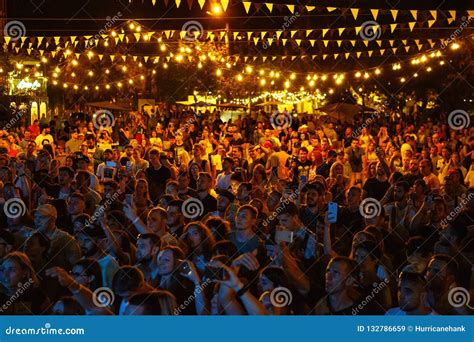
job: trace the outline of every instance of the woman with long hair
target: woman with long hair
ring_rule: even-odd
[[[189,171],[189,187],[194,190],[197,190],[197,181],[199,174],[202,170],[199,164],[194,162],[189,165],[188,173]]]
[[[205,271],[206,263],[210,261],[215,243],[215,239],[210,229],[201,222],[195,221],[196,222],[191,222],[186,225],[181,239],[186,245],[188,249],[188,259],[193,262],[201,274]]]
[[[11,315],[37,315],[44,314],[50,305],[50,300],[41,288],[41,284],[31,262],[26,254],[14,251],[8,254],[1,260],[0,284],[2,288],[0,292],[0,306],[3,310],[1,313]]]

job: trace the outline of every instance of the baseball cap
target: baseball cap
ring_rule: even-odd
[[[54,217],[57,218],[58,216],[57,210],[56,209],[53,205],[49,204],[45,204],[38,206],[38,208],[34,211],[37,212],[38,212],[44,216]]]

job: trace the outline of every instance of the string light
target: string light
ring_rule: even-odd
[[[456,43],[451,44],[451,48],[452,50],[456,50],[460,48],[460,45],[459,44],[455,42]]]
[[[217,69],[216,74],[217,76],[221,76],[222,74],[222,70],[221,69]]]

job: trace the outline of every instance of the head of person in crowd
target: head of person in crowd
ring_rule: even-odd
[[[103,286],[102,270],[97,260],[90,259],[86,258],[87,259],[82,259],[75,263],[72,268],[70,273],[77,283],[88,288],[93,291]]]
[[[176,246],[164,246],[161,250],[156,257],[157,273],[160,277],[171,277],[175,271],[178,276],[178,269],[185,257],[184,251],[180,248]]]
[[[426,243],[424,237],[416,236],[410,238],[406,244],[406,255],[407,265],[402,269],[408,272],[424,274],[427,268],[433,253],[431,248],[428,243]]]
[[[57,229],[56,224],[56,220],[58,216],[57,210],[53,205],[49,204],[43,204],[38,207],[34,212],[34,222],[36,230],[41,233],[48,235],[52,233]]]
[[[230,231],[230,222],[219,217],[213,216],[209,216],[204,222],[204,223],[210,230],[213,236],[217,242],[219,241],[226,240]]]
[[[204,224],[197,221],[188,223],[185,227],[181,239],[186,245],[190,253],[197,256],[201,255],[209,257],[212,255],[212,251],[216,242],[214,236],[209,228]]]
[[[33,266],[37,271],[41,269],[49,259],[47,258],[50,246],[50,240],[44,235],[39,232],[35,232],[30,236],[28,237],[24,244],[24,252],[29,258]]]
[[[212,177],[209,173],[205,172],[200,172],[197,181],[197,190],[198,192],[209,193],[210,190],[212,186]]]
[[[14,235],[7,230],[1,228],[0,233],[0,259],[1,259],[6,255],[12,251],[14,247],[15,239]]]
[[[252,184],[247,182],[244,182],[239,185],[236,196],[237,201],[241,204],[245,204],[250,202],[251,198],[252,188]]]
[[[224,190],[219,192],[219,195],[217,201],[217,209],[220,213],[225,214],[230,205],[234,202],[235,198],[235,196],[228,190]]]
[[[154,258],[158,255],[161,247],[161,239],[155,234],[147,233],[149,234],[140,234],[137,239],[136,259],[140,263],[148,265],[153,262]]]
[[[257,209],[250,205],[244,205],[239,207],[236,214],[235,225],[237,231],[251,231],[255,225],[258,217],[258,213]]]
[[[10,293],[23,284],[27,283],[34,287],[38,287],[40,283],[35,270],[30,260],[26,254],[16,251],[12,251],[3,257],[1,261],[0,284],[4,286],[8,293]]]
[[[433,255],[428,265],[425,277],[427,282],[427,287],[431,295],[430,302],[434,308],[439,300],[448,293],[451,288],[456,285],[458,273],[458,266],[456,262],[452,257],[446,255],[439,254]]]
[[[130,297],[124,310],[123,315],[151,315],[155,316],[162,315],[170,316],[175,314],[177,307],[176,299],[174,295],[167,291],[161,291],[157,290],[150,292],[138,293]]]
[[[167,224],[168,228],[170,228],[184,225],[184,217],[182,209],[184,201],[180,200],[173,200],[168,204],[167,213]]]
[[[57,300],[54,304],[51,309],[51,315],[69,316],[84,315],[85,311],[83,308],[75,298],[70,296],[64,296]]]

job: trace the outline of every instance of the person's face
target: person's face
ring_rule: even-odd
[[[418,253],[414,253],[410,255],[409,255],[407,259],[408,262],[415,272],[422,274],[424,273],[427,268],[429,260],[429,258],[424,257],[420,254]]]
[[[328,266],[326,270],[325,277],[325,289],[328,294],[335,294],[340,292],[346,288],[346,283],[349,281],[347,277],[348,273],[345,264],[338,262],[331,262]]]
[[[260,285],[263,291],[272,291],[274,288],[274,284],[269,278],[262,274],[261,276],[260,274]]]
[[[127,157],[131,158],[133,153],[133,148],[132,148],[129,147],[125,149],[125,153]]]
[[[64,171],[60,171],[59,174],[58,180],[60,185],[66,185],[70,183],[71,181],[71,177],[70,177],[68,172]]]
[[[199,159],[201,156],[201,148],[198,146],[197,146],[193,148],[193,154],[194,158]]]
[[[446,217],[447,215],[446,209],[442,202],[441,203],[435,200],[433,212],[435,221],[439,221]]]
[[[89,237],[83,234],[81,234],[77,236],[77,240],[80,247],[83,255],[87,257],[89,257],[93,255],[97,252],[97,246],[94,240],[93,240]]]
[[[446,262],[441,260],[432,259],[429,264],[428,267],[425,278],[426,278],[427,284],[429,288],[435,291],[441,291],[446,288],[451,284],[447,284],[447,277]]]
[[[167,216],[167,225],[170,227],[174,226],[178,224],[179,224],[180,218],[182,213],[181,212],[179,207],[177,206],[169,206],[167,210],[168,215]]]
[[[25,270],[21,266],[21,265],[12,259],[8,259],[3,262],[1,266],[2,270],[0,280],[6,287],[11,288],[17,287],[19,283],[22,283],[27,274]]]
[[[236,197],[237,197],[237,199],[241,201],[244,200],[248,199],[249,195],[249,191],[247,190],[246,186],[245,186],[241,184],[238,189]]]
[[[172,251],[168,250],[165,250],[160,252],[157,257],[157,266],[158,274],[162,276],[165,275],[171,274],[173,272],[175,263],[174,257]]]
[[[395,201],[402,201],[404,199],[405,193],[404,189],[403,188],[399,186],[395,186],[394,189],[394,197]]]
[[[85,209],[85,202],[81,199],[77,197],[71,197],[68,202],[68,213],[71,215],[77,215],[83,213]]]
[[[26,241],[25,252],[32,261],[35,260],[41,260],[45,251],[45,248],[40,245],[39,240],[38,238],[34,237],[35,238],[31,238]]]
[[[199,168],[195,165],[194,165],[190,168],[191,174],[194,175],[192,176],[196,178],[197,177],[199,172]]]
[[[291,216],[287,214],[282,214],[277,216],[279,223],[282,226],[289,228],[294,226],[294,218]]]
[[[375,175],[376,171],[377,168],[375,164],[370,164],[369,169],[369,174],[371,175]]]
[[[361,192],[359,191],[354,190],[350,190],[347,197],[348,205],[352,207],[359,206],[361,201]]]
[[[358,147],[358,142],[357,140],[353,140],[351,143],[351,147],[354,149]]]
[[[155,164],[159,164],[160,162],[159,154],[157,153],[152,153],[149,155],[150,161],[151,163],[155,165]]]
[[[50,227],[54,225],[55,218],[50,216],[45,216],[41,213],[35,212],[34,217],[34,221],[36,229],[41,232],[46,232]]]
[[[414,173],[417,173],[419,169],[419,164],[417,160],[413,159],[410,162],[410,171]]]
[[[232,166],[232,165],[229,161],[225,160],[223,163],[223,169],[226,170],[231,170]]]
[[[336,165],[334,168],[334,174],[337,175],[342,175],[343,173],[343,167],[340,165]]]
[[[184,173],[179,176],[179,183],[181,188],[186,189],[189,185],[189,178],[187,173]]]
[[[255,220],[252,216],[251,212],[248,210],[242,210],[237,213],[235,225],[237,230],[244,230],[251,229],[255,222]]]
[[[141,261],[142,260],[147,260],[151,258],[152,257],[152,253],[153,247],[150,240],[148,239],[139,239],[137,242],[136,256],[137,260]]]
[[[147,225],[152,231],[156,232],[160,231],[160,230],[165,222],[163,222],[163,218],[162,217],[158,212],[154,211],[149,214],[147,218]]]
[[[203,176],[199,176],[197,182],[198,191],[206,191],[209,189],[210,185],[209,179],[207,177]]]
[[[377,163],[376,167],[376,171],[377,175],[382,176],[386,175],[385,174],[385,170],[382,165],[381,163]]]
[[[6,243],[8,242],[4,241],[6,240],[0,239],[0,259],[2,258],[11,250],[12,246]]]
[[[103,156],[104,156],[105,161],[110,161],[112,158],[112,153],[108,151],[106,152],[105,152]]]
[[[190,227],[190,228],[187,235],[192,248],[199,246],[201,243],[201,235],[199,230],[197,227],[193,226],[194,227]]]
[[[27,149],[27,150],[30,154],[34,152],[36,149],[36,144],[34,143],[29,143]]]
[[[72,268],[71,273],[71,274],[76,282],[83,286],[88,287],[90,284],[91,279],[90,278],[87,274],[86,270],[84,270],[83,266],[77,265]]]
[[[305,151],[304,150],[300,150],[299,153],[299,160],[303,162],[304,162],[308,159],[307,158],[308,153]]]
[[[426,176],[430,174],[431,173],[430,168],[430,167],[427,161],[422,161],[420,164],[420,170],[421,174]]]
[[[82,160],[81,160],[77,162],[77,166],[79,170],[87,170],[88,166],[88,163],[86,161]]]
[[[217,210],[221,212],[225,212],[228,207],[230,204],[230,202],[228,198],[224,196],[220,195],[218,198],[217,205]]]
[[[310,189],[307,193],[307,197],[306,199],[308,207],[313,207],[317,205],[319,201],[320,197],[318,191],[314,189]]]

